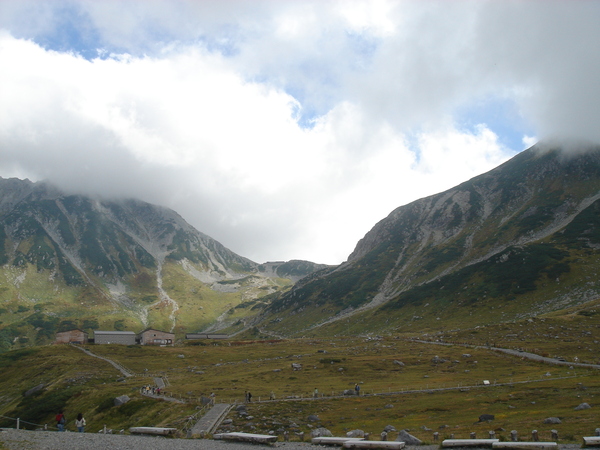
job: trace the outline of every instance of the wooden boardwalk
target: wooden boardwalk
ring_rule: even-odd
[[[201,417],[191,430],[192,435],[196,434],[199,435],[205,433],[213,433],[218,426],[228,413],[232,406],[233,405],[222,403],[215,404],[203,417]]]

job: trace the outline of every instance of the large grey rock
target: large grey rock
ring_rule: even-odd
[[[119,406],[124,404],[131,400],[130,399],[127,395],[121,395],[123,396],[116,397],[114,400],[114,406]]]
[[[365,434],[363,430],[357,429],[355,430],[353,430],[346,433],[347,437],[352,438],[364,438]]]
[[[414,436],[410,434],[405,430],[401,430],[398,435],[396,441],[405,442],[406,445],[421,445],[422,441]]]
[[[318,437],[333,437],[333,435],[330,430],[326,429],[326,428],[321,427],[319,428],[315,428],[317,429],[311,431],[311,435],[313,438]]]
[[[314,422],[319,421],[319,417],[316,415],[309,415],[307,418],[308,421],[310,422]]]
[[[547,418],[542,422],[545,424],[561,424],[562,422],[559,418],[555,417],[549,417],[551,418]]]
[[[582,403],[573,409],[576,410],[580,410],[589,409],[592,407],[589,404],[584,402],[585,403]]]

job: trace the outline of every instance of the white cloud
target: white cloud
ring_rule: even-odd
[[[196,227],[241,254],[255,260],[302,258],[331,263],[343,261],[365,232],[397,206],[451,187],[496,166],[521,148],[506,148],[498,125],[471,118],[478,126],[465,130],[453,116],[465,104],[501,98],[514,105],[520,120],[533,125],[513,132],[527,147],[539,137],[568,136],[600,141],[597,125],[600,57],[594,46],[600,36],[594,20],[600,7],[599,2],[470,2],[362,1],[336,2],[304,1],[79,2],[0,2],[0,47],[0,175],[48,179],[70,190],[137,197],[174,208]],[[59,30],[75,17],[81,19],[80,37],[113,57],[89,60],[72,53],[48,50],[56,36],[69,40]]]

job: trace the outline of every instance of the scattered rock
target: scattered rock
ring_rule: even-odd
[[[582,403],[573,409],[576,410],[580,410],[589,409],[592,407],[589,404],[584,402],[585,403]]]
[[[321,427],[315,429],[311,431],[311,435],[313,438],[318,437],[333,437],[333,435],[330,430],[329,430],[325,428]]]
[[[394,408],[394,405],[392,404],[388,404],[384,406],[384,408],[389,409]]]
[[[395,432],[397,431],[395,427],[391,425],[387,425],[384,429],[383,431],[385,431],[387,433],[391,432]]]
[[[364,438],[365,433],[364,432],[363,430],[357,429],[355,430],[353,430],[346,433],[347,437],[352,438]]]
[[[403,367],[406,365],[402,362],[397,360],[395,360],[394,359],[393,364],[397,365],[401,367]]]
[[[406,445],[421,445],[422,441],[414,436],[410,434],[405,430],[401,430],[398,435],[397,439],[395,440],[398,441],[405,442]]]
[[[479,422],[482,422],[487,421],[487,422],[491,421],[495,419],[495,416],[490,414],[483,414],[479,416]]]
[[[549,417],[551,418],[547,418],[542,422],[545,424],[561,424],[562,422],[559,418],[555,417]]]
[[[314,422],[319,421],[319,417],[316,415],[309,415],[307,418],[308,421],[310,422]]]
[[[121,395],[123,396],[116,397],[114,400],[114,406],[119,406],[124,404],[131,400],[130,399],[127,395]]]

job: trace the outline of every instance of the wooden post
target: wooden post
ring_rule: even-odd
[[[437,442],[439,439],[439,434],[438,432],[434,432],[433,434],[433,438],[434,442]]]
[[[454,439],[454,433],[451,433],[450,435],[450,439]]]
[[[552,431],[551,429],[551,434],[553,442],[554,441],[558,441],[559,439],[558,435],[558,431],[553,429]]]
[[[489,438],[491,439],[495,439],[495,431],[491,430],[493,431],[489,431]]]
[[[369,433],[365,433],[364,436],[364,440],[368,441],[369,439]]]
[[[289,432],[287,431],[285,431],[283,437],[285,442],[289,442]]]
[[[103,434],[106,434],[107,432],[106,424],[104,424],[103,429]]]
[[[538,442],[539,440],[538,432],[537,430],[533,430],[532,433],[532,437],[533,441]]]
[[[511,433],[511,441],[513,442],[517,442],[518,440],[518,434],[516,430],[512,430]]]
[[[600,436],[600,428],[596,428],[595,430],[595,434],[596,436]]]
[[[20,418],[17,418],[16,425],[16,429],[19,430],[20,426]]]
[[[382,433],[381,431],[381,441],[387,441],[387,432],[383,431]]]
[[[476,439],[476,432],[471,432],[470,435],[470,439]]]
[[[300,432],[299,435],[300,441],[303,442],[304,440],[304,432]]]

